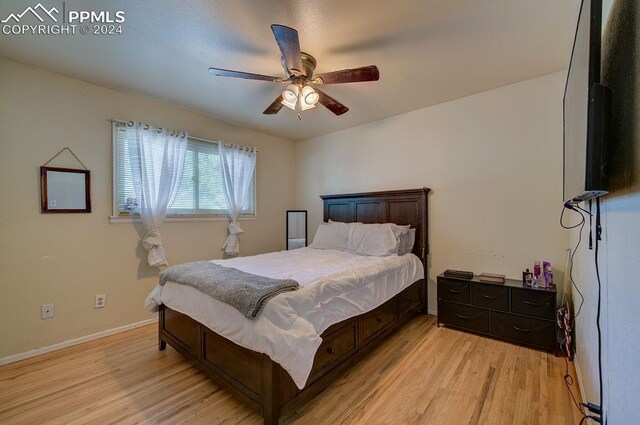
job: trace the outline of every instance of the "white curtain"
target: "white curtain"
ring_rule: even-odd
[[[240,244],[238,236],[244,232],[241,228],[238,221],[239,216],[243,209],[246,205],[249,194],[249,189],[255,169],[257,148],[253,148],[233,145],[224,145],[221,141],[219,144],[219,154],[221,165],[224,191],[228,207],[228,211],[231,221],[228,228],[229,234],[222,248],[224,249],[226,254],[234,256],[238,255],[240,251]]]
[[[187,144],[188,134],[153,127],[140,123],[128,122],[126,132],[134,188],[138,202],[140,215],[147,233],[143,239],[143,246],[148,252],[148,262],[150,266],[169,265],[160,234],[160,226],[166,214],[178,191],[183,170]]]

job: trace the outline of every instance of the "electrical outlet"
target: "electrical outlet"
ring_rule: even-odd
[[[105,307],[106,303],[106,295],[104,294],[96,294],[94,308],[101,308]]]
[[[41,319],[53,318],[55,314],[54,304],[45,304],[41,305]]]

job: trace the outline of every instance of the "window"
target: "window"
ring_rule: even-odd
[[[178,193],[168,212],[169,217],[227,215],[227,204],[223,187],[220,163],[218,155],[218,143],[214,142],[202,141],[188,138],[187,148],[183,172]],[[139,210],[133,183],[125,127],[125,123],[113,122],[114,163],[114,216],[124,216],[137,215]],[[255,172],[249,191],[248,203],[243,210],[242,215],[255,215],[255,210]]]

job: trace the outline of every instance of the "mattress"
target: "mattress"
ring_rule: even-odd
[[[288,372],[298,388],[302,389],[308,378],[316,351],[322,341],[320,335],[331,325],[374,309],[388,300],[416,281],[425,277],[422,262],[413,253],[402,256],[374,257],[362,256],[335,250],[323,250],[307,247],[299,249],[223,260],[212,260],[213,263],[272,278],[294,279],[301,285],[299,290],[278,295],[268,302],[256,320],[249,320],[233,307],[203,294],[192,287],[169,282],[152,290],[144,304],[149,311],[157,311],[159,305],[164,304],[174,310],[186,314],[221,335],[243,347],[266,354]]]

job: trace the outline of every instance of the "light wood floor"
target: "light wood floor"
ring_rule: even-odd
[[[316,398],[284,418],[283,423],[301,424],[577,424],[580,417],[570,399],[562,379],[565,367],[564,359],[541,352],[445,328],[436,328],[434,316],[419,316]],[[0,367],[0,424],[152,423],[157,424],[261,424],[261,418],[212,382],[195,367],[170,348],[163,352],[157,352],[157,327],[151,325],[24,361]],[[577,385],[573,389],[577,397],[579,393]]]

